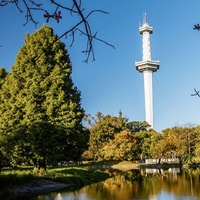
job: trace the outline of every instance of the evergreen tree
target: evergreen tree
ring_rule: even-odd
[[[79,157],[81,152],[79,147],[83,148],[85,144],[84,134],[84,130],[81,122],[84,115],[84,111],[81,106],[81,102],[80,93],[73,83],[71,78],[72,68],[71,63],[64,44],[55,36],[51,27],[44,26],[31,35],[28,33],[25,39],[25,45],[20,49],[16,58],[16,62],[2,87],[1,93],[2,99],[0,106],[0,135],[5,145],[8,138],[13,141],[12,147],[3,150],[7,156],[11,155],[13,159],[14,154],[18,154],[17,160],[21,160],[20,156],[28,155],[32,155],[32,159],[41,160],[48,160],[48,162],[55,162],[59,159],[71,159]],[[24,146],[25,142],[29,152],[24,152]]]
[[[7,73],[5,69],[0,67],[0,90],[1,88],[1,87],[5,81],[5,80]]]

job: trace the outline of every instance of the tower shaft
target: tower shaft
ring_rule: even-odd
[[[146,121],[147,121],[150,126],[151,124],[151,128],[153,128],[153,97],[152,80],[152,72],[151,70],[147,70],[143,72],[144,80],[144,88],[145,104],[145,109]]]

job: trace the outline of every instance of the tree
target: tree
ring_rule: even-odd
[[[187,152],[186,140],[184,140],[184,134],[185,130],[181,127],[171,127],[173,128],[168,128],[162,131],[162,135],[159,141],[155,144],[154,151],[154,156],[157,156],[160,160],[162,157],[166,158],[177,157],[181,159]]]
[[[119,133],[123,130],[126,130],[126,126],[128,119],[123,117],[122,114],[121,110],[118,117],[109,115],[105,115],[105,117],[102,113],[98,112],[96,115],[96,118],[91,118],[93,117],[88,116],[87,120],[91,126],[89,130],[90,130],[89,148],[87,154],[90,154],[92,158],[98,160],[101,154],[101,149],[112,140],[114,139],[115,135],[115,134]]]
[[[199,133],[199,132],[197,127],[184,127],[179,129],[183,130],[181,131],[182,137],[182,139],[186,142],[184,143],[186,147],[185,158],[187,155],[189,163],[191,159],[194,155],[195,146]]]
[[[114,48],[114,46],[101,39],[97,37],[97,32],[93,32],[89,19],[93,14],[98,13],[108,14],[109,13],[102,10],[92,10],[88,12],[86,10],[83,6],[82,0],[74,0],[61,2],[53,0],[45,1],[42,2],[38,0],[25,0],[21,1],[15,0],[0,0],[0,7],[4,7],[10,4],[20,11],[24,16],[26,20],[24,25],[26,25],[29,21],[36,25],[38,24],[38,17],[37,19],[38,13],[43,14],[44,19],[48,23],[50,19],[56,20],[59,24],[60,20],[65,20],[67,29],[63,34],[58,37],[58,39],[71,36],[72,40],[71,45],[73,45],[77,33],[82,36],[86,37],[86,48],[82,51],[86,56],[85,62],[89,62],[88,61],[91,55],[93,60],[95,60],[94,48],[93,46],[94,40],[101,42]],[[80,19],[78,21],[74,20],[72,27],[68,27],[69,22],[70,18]],[[69,15],[64,15],[63,13],[67,13]],[[63,18],[67,16],[67,20]],[[52,47],[47,47],[50,48]]]
[[[192,153],[193,153],[193,157],[192,161],[196,163],[200,163],[200,126],[196,126],[194,130],[192,136],[195,135],[195,137],[191,138],[190,136],[190,141],[193,145],[191,149],[193,150]]]
[[[131,121],[133,122],[129,122],[127,125],[127,128],[133,133],[139,132],[142,131],[147,131],[150,126],[146,121],[141,122],[135,121]]]
[[[7,73],[5,69],[0,67],[0,90],[1,88],[1,87],[5,81],[5,80]]]
[[[136,151],[137,155],[137,159],[141,158],[142,161],[145,157],[152,157],[154,152],[154,148],[158,141],[159,141],[160,137],[159,133],[151,129],[152,130],[146,131],[139,131],[134,134],[134,137],[136,141],[136,147],[137,145]]]
[[[114,135],[114,139],[109,141],[102,149],[101,152],[101,159],[106,160],[126,160],[131,161],[136,159],[137,158],[136,153],[136,141],[133,135],[130,131],[124,130],[119,133]]]
[[[118,116],[104,115],[99,112],[96,114],[96,118],[89,116],[87,117],[87,121],[90,126],[89,130],[90,130],[89,148],[87,152],[85,152],[84,156],[91,159],[100,160],[104,159],[109,160],[123,160],[121,159],[128,160],[139,159],[142,152],[146,154],[148,150],[148,156],[150,153],[150,147],[156,139],[157,133],[152,130],[148,132],[147,130],[149,126],[147,122],[141,122],[135,121],[129,122],[127,118],[122,116],[122,112],[120,111]],[[145,132],[144,137],[148,136],[148,138],[143,138],[139,141],[139,135]],[[146,150],[141,150],[142,146],[146,145]],[[148,143],[143,141],[147,141],[148,139]],[[142,145],[142,139],[143,143]]]
[[[15,144],[10,150],[5,148],[2,150],[8,155],[14,155],[14,151],[20,154],[19,149],[23,155],[25,152],[21,151],[25,143],[29,150],[26,155],[30,154],[38,160],[47,160],[51,163],[61,159],[76,159],[80,156],[86,145],[86,140],[80,138],[85,138],[85,131],[82,125],[82,120],[85,112],[81,106],[81,100],[80,93],[73,83],[71,76],[72,68],[68,54],[64,44],[55,36],[51,27],[45,25],[30,36],[28,33],[25,39],[25,45],[20,49],[16,58],[16,62],[12,69],[11,73],[8,74],[0,92],[2,99],[0,103],[0,136],[5,143],[8,138]],[[65,151],[68,152],[66,157]],[[81,150],[79,151],[79,145]]]
[[[154,158],[158,158],[159,160],[159,164],[160,162],[162,157],[164,157],[166,149],[166,143],[162,136],[161,135],[158,141],[155,145],[153,149],[152,154]]]

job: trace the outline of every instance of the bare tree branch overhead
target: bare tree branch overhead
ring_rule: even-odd
[[[79,21],[74,23],[71,28],[67,28],[67,29],[62,35],[58,36],[59,39],[65,37],[71,36],[72,40],[71,41],[71,46],[73,45],[77,34],[82,36],[86,38],[86,47],[82,52],[86,57],[84,62],[88,62],[90,58],[94,61],[95,59],[95,55],[94,48],[93,44],[95,40],[105,44],[114,48],[114,46],[102,39],[97,37],[97,32],[92,29],[91,25],[88,20],[94,13],[109,14],[108,12],[101,10],[92,10],[88,12],[82,6],[82,0],[69,0],[65,1],[45,0],[47,2],[43,2],[40,0],[0,0],[0,7],[6,6],[10,4],[14,5],[24,16],[26,21],[25,21],[24,25],[31,22],[35,25],[39,24],[36,16],[35,18],[35,12],[40,12],[43,16],[47,23],[51,20],[56,20],[57,24],[62,20],[69,21],[69,19],[64,19],[62,15],[64,12],[70,13],[71,18],[78,17]],[[47,9],[48,8],[47,3],[53,7],[53,12]]]
[[[190,95],[192,96],[196,96],[200,97],[200,91],[197,91],[195,88],[194,91],[196,93],[192,94]]]
[[[195,24],[193,28],[194,30],[198,30],[199,32],[200,28],[200,25],[199,24]]]

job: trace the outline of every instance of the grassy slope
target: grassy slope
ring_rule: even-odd
[[[65,183],[73,185],[75,187],[79,188],[89,184],[98,182],[106,179],[110,176],[108,174],[101,171],[97,168],[92,168],[86,165],[79,165],[81,166],[59,167],[53,168],[49,168],[46,174],[44,171],[39,174],[37,174],[35,170],[31,167],[27,168],[20,167],[16,169],[13,170],[9,169],[4,169],[1,171],[0,178],[0,188],[1,192],[6,193],[12,193],[12,189],[17,186],[25,184],[32,181],[33,180],[45,179],[50,180],[57,182]]]

